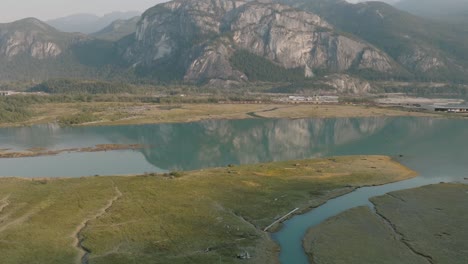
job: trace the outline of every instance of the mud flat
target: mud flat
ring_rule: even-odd
[[[74,148],[55,150],[49,150],[41,148],[33,148],[23,151],[14,152],[7,149],[1,150],[0,148],[0,159],[7,158],[19,158],[30,157],[49,156],[58,155],[64,153],[89,152],[102,152],[106,151],[129,150],[133,150],[142,149],[146,147],[144,145],[136,144],[100,144],[93,147],[78,148]]]
[[[441,117],[437,114],[414,112],[386,107],[380,107],[361,105],[330,105],[326,104],[320,105],[301,104],[297,105],[277,104],[185,104],[169,105],[134,103],[109,103],[96,102],[92,103],[51,103],[32,105],[29,110],[35,114],[29,119],[21,122],[9,123],[0,123],[0,127],[26,126],[56,122],[76,126],[103,126],[149,124],[197,122],[204,120],[233,120],[257,118],[325,118],[348,117],[402,117],[406,116],[427,117]],[[87,118],[81,118],[85,109],[88,114]]]
[[[468,185],[462,184],[438,184],[408,190],[393,192],[370,200],[375,206],[375,211],[368,207],[360,207],[352,209],[332,218],[309,230],[304,240],[304,247],[309,257],[311,263],[321,264],[330,263],[342,264],[365,263],[403,263],[414,264],[423,263],[460,264],[465,263],[468,258],[468,197]]]

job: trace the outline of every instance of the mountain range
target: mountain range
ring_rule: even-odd
[[[108,26],[112,23],[117,20],[127,20],[141,15],[141,13],[137,11],[130,11],[126,12],[113,12],[102,16],[98,16],[93,14],[75,14],[51,20],[45,21],[49,25],[61,31],[66,32],[77,32],[87,34],[95,33],[103,29]]]
[[[136,32],[137,26],[140,20],[140,16],[136,16],[129,19],[119,19],[112,22],[111,24],[100,30],[89,35],[96,38],[107,40],[116,41],[126,36]]]
[[[353,4],[340,0],[277,0],[273,1],[221,0],[174,0],[149,9],[138,18],[117,21],[95,34],[69,33],[60,31],[38,20],[30,18],[7,24],[0,24],[0,80],[44,80],[54,78],[80,78],[134,80],[146,79],[163,82],[180,81],[199,84],[208,83],[215,85],[240,84],[255,81],[305,83],[332,77],[354,85],[362,80],[442,81],[464,83],[468,81],[468,32],[465,28],[416,16],[381,2],[370,2]]]
[[[464,0],[402,0],[394,4],[396,8],[410,12],[410,13],[433,19],[437,19],[449,22],[462,23],[468,26],[468,1]]]

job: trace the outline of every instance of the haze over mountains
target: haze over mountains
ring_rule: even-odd
[[[140,16],[136,16],[129,19],[119,19],[114,21],[109,25],[99,31],[92,33],[91,36],[101,39],[116,41],[126,36],[136,32],[137,26],[140,20]]]
[[[92,14],[76,14],[64,17],[46,21],[44,21],[48,24],[61,31],[66,32],[78,32],[88,34],[97,32],[103,29],[108,26],[112,23],[117,20],[127,20],[136,17],[140,16],[141,13],[137,11],[130,11],[128,12],[113,12],[100,17]]]
[[[263,1],[223,0],[175,0],[150,8],[139,18],[110,22],[102,27],[100,32],[91,35],[61,32],[38,20],[27,19],[7,24],[0,24],[0,80],[45,80],[53,78],[87,78],[130,81],[140,79],[166,82],[181,81],[192,83],[209,83],[216,85],[257,81],[278,82],[300,82],[318,80],[331,83],[335,82],[326,78],[345,79],[353,85],[363,80],[387,80],[468,82],[468,34],[464,27],[458,27],[409,14],[384,3],[376,2],[353,4],[338,0],[289,0]],[[84,16],[60,21],[63,30],[68,21],[93,21],[94,29],[72,29],[68,27],[67,31],[95,32],[97,20],[88,16]],[[128,17],[136,14],[128,12]]]
[[[446,20],[447,21],[467,23],[468,25],[468,1],[464,0],[400,0],[395,6],[400,9],[410,12],[410,13],[430,18]]]

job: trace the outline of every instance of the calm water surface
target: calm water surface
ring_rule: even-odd
[[[461,182],[468,183],[465,179],[468,175],[468,120],[416,119],[394,119],[381,131],[364,139],[334,149],[327,154],[332,155],[365,154],[387,154],[391,155],[397,153],[404,155],[399,161],[420,173],[419,177],[405,181],[381,186],[361,188],[354,192],[329,201],[325,204],[303,215],[297,216],[284,223],[284,228],[272,236],[281,245],[280,261],[284,263],[304,264],[309,263],[302,247],[302,239],[309,228],[316,226],[327,219],[354,207],[367,205],[373,207],[369,200],[372,197],[383,195],[388,192],[418,187],[441,182]]]
[[[399,161],[422,174],[417,178],[402,182],[377,187],[363,188],[345,196],[333,200],[307,214],[295,217],[285,223],[285,228],[272,236],[281,246],[281,263],[302,264],[308,261],[302,249],[301,241],[307,229],[347,209],[361,205],[370,205],[368,198],[389,192],[444,181],[464,181],[464,177],[468,177],[468,120],[458,119],[406,118],[383,118],[351,118],[329,119],[207,121],[196,123],[109,127],[64,128],[54,125],[46,125],[18,128],[0,128],[0,149],[22,150],[39,147],[50,149],[61,149],[77,147],[89,147],[98,144],[142,144],[149,147],[136,151],[116,151],[92,153],[78,153],[32,158],[10,159],[0,159],[0,176],[43,177],[72,177],[96,175],[110,175],[197,169],[201,168],[241,164],[342,155],[365,154],[379,154],[397,157],[403,155]]]

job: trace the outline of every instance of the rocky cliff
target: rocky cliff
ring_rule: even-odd
[[[53,35],[57,33],[56,30],[36,19],[30,18],[14,22],[11,24],[6,24],[0,25],[0,56],[5,56],[8,60],[12,60],[16,56],[23,55],[28,55],[34,58],[39,59],[51,58],[56,57],[61,54],[64,47],[61,47],[60,40],[56,40]],[[25,28],[28,30],[23,30]]]
[[[233,41],[238,47],[267,58],[286,68],[295,68],[300,67],[306,69],[305,74],[310,76],[317,69],[324,69],[339,72],[347,71],[352,68],[365,69],[369,68],[383,72],[392,70],[391,60],[384,54],[362,41],[354,39],[338,34],[331,25],[315,14],[304,12],[284,5],[253,2],[244,6],[238,10],[234,20],[230,24],[230,29],[233,35]]]
[[[134,33],[136,30],[137,25],[140,20],[140,15],[126,20],[120,19],[115,21],[103,29],[90,35],[93,37],[106,40],[116,41],[124,37]]]
[[[113,51],[113,42],[98,41],[86,35],[77,33],[69,33],[61,32],[39,20],[32,18],[28,18],[11,23],[0,24],[0,81],[37,81],[58,78],[79,78],[88,79],[105,78],[106,71],[110,68],[115,70],[118,60],[118,53]]]
[[[316,13],[341,30],[352,34],[371,43],[376,47],[384,51],[402,67],[398,78],[407,79],[457,81],[464,82],[468,81],[467,75],[468,71],[468,45],[468,35],[465,27],[452,24],[448,24],[434,20],[427,19],[409,14],[384,3],[376,1],[362,2],[355,4],[349,3],[352,1],[336,0],[274,0],[279,2],[293,6],[299,9]],[[421,7],[427,3],[428,7],[435,2],[445,6],[445,1],[418,1],[409,0],[400,2],[418,2]]]
[[[316,71],[345,72],[352,70],[368,69],[380,72],[392,72],[396,67],[393,61],[383,52],[373,47],[364,41],[339,34],[330,24],[317,15],[292,8],[288,6],[269,2],[222,0],[175,0],[155,7],[144,13],[138,27],[132,45],[124,50],[124,57],[135,67],[150,68],[170,61],[177,62],[177,67],[183,69],[183,80],[195,82],[207,81],[215,79],[241,81],[248,81],[248,76],[239,69],[235,69],[230,62],[230,58],[236,50],[245,50],[253,54],[266,58],[273,63],[287,69],[302,68],[305,77],[313,77]]]
[[[6,80],[42,80],[59,77],[136,80],[144,79],[163,82],[182,81],[199,84],[209,83],[217,86],[225,84],[236,85],[252,81],[300,83],[317,81],[319,85],[324,76],[336,76],[337,80],[327,80],[327,84],[344,91],[369,91],[366,82],[355,78],[374,80],[412,80],[425,81],[468,82],[468,37],[466,31],[430,22],[378,2],[351,4],[343,0],[175,0],[152,7],[144,13],[135,26],[136,20],[116,22],[100,34],[91,36],[61,32],[35,19],[27,19],[7,24],[0,24],[0,78]]]

